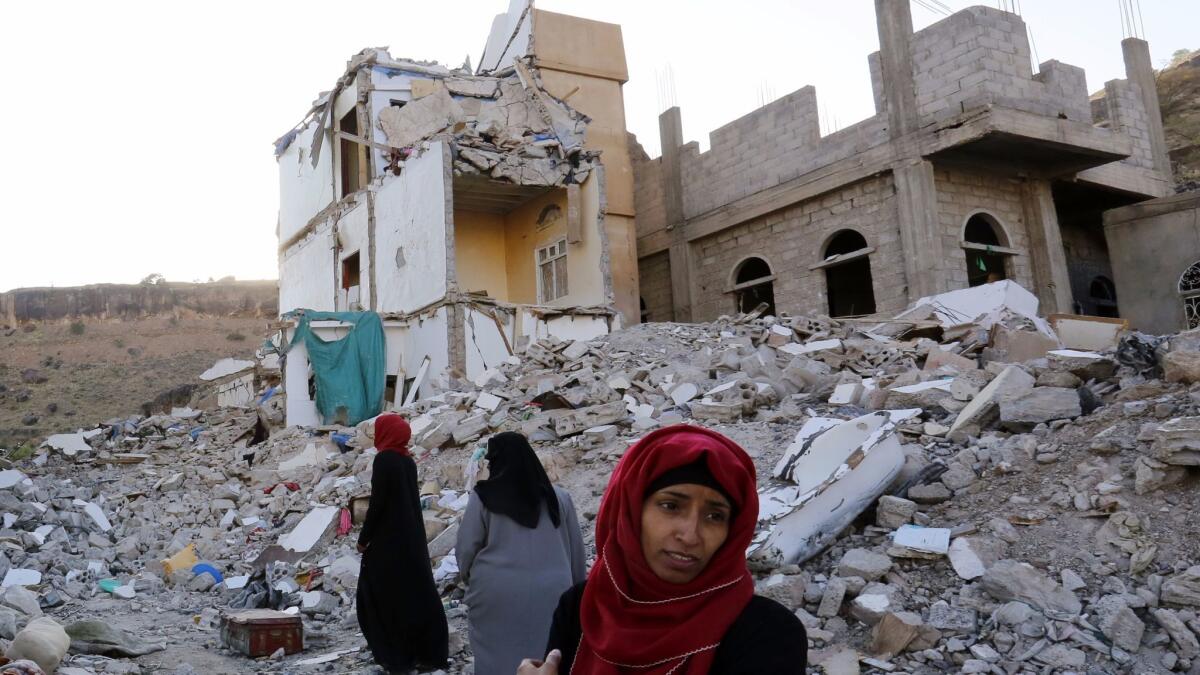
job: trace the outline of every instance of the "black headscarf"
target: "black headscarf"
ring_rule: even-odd
[[[525,436],[515,432],[504,432],[491,437],[488,442],[486,458],[489,464],[489,478],[476,484],[475,491],[489,511],[506,515],[524,527],[535,528],[538,524],[542,501],[546,504],[551,520],[556,528],[561,524],[558,500],[548,476]]]

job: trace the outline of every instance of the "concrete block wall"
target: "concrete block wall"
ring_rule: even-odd
[[[669,256],[668,251],[664,251],[638,260],[641,299],[645,304],[646,320],[653,322],[673,321],[673,302]]]
[[[974,5],[913,34],[912,51],[918,111],[924,124],[949,118],[976,107],[992,104],[1047,116],[1091,122],[1083,70],[1055,62],[1048,62],[1049,72],[1033,75],[1025,23],[1018,16],[993,8]]]
[[[662,180],[662,158],[650,159],[634,136],[630,133],[630,157],[636,179],[634,183],[635,228],[637,237],[643,237],[666,227],[666,213]]]
[[[735,311],[735,297],[729,292],[736,266],[747,257],[760,257],[766,260],[777,277],[773,288],[778,311],[794,313],[826,313],[828,309],[824,269],[809,269],[822,260],[824,247],[832,235],[843,229],[855,229],[876,249],[870,259],[877,311],[882,314],[895,314],[907,305],[906,288],[893,182],[889,172],[853,184],[693,242],[695,302],[694,321],[709,321]]]
[[[1107,108],[1109,127],[1112,131],[1128,135],[1133,141],[1134,146],[1132,155],[1121,162],[1141,168],[1154,169],[1153,153],[1148,120],[1139,85],[1131,81],[1122,79],[1109,81],[1105,85],[1105,103]]]
[[[683,146],[681,162],[684,179],[684,210],[689,216],[703,213],[740,198],[778,184],[784,171],[805,156],[811,156],[819,139],[819,124],[815,88],[807,86],[777,100],[712,132],[709,151],[700,154],[694,142]]]
[[[1024,220],[1024,207],[1020,181],[1012,178],[958,168],[935,167],[934,175],[937,194],[939,222],[941,226],[943,249],[947,266],[943,271],[949,281],[949,288],[966,288],[968,284],[966,251],[961,247],[964,226],[970,215],[983,210],[1000,222],[1007,236],[1009,247],[1020,252],[1008,259],[1006,267],[1008,277],[1026,288],[1035,288],[1028,249],[1028,238]]]

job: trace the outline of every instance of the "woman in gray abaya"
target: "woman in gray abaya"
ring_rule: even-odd
[[[586,578],[584,549],[574,505],[566,491],[553,486],[524,435],[508,431],[494,436],[487,442],[488,479],[479,482],[472,493],[459,529],[456,552],[461,578],[468,586],[465,598],[468,609],[469,634],[477,675],[512,675],[525,657],[541,657],[558,597],[565,590]]]

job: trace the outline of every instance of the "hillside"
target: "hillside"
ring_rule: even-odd
[[[1158,91],[1168,146],[1178,186],[1182,189],[1200,189],[1200,49],[1183,56],[1177,57],[1172,65],[1161,71],[1158,76]]]
[[[10,448],[60,432],[66,432],[117,416],[128,416],[166,392],[176,391],[174,403],[184,405],[190,397],[189,386],[199,385],[198,375],[222,357],[250,357],[265,335],[269,319],[246,317],[203,317],[181,318],[158,316],[125,321],[84,319],[73,322],[27,322],[16,328],[0,329],[0,448]]]

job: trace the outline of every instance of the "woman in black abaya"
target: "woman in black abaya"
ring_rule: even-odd
[[[430,670],[445,667],[448,659],[448,628],[444,610],[433,579],[420,504],[415,462],[406,448],[412,431],[400,415],[389,414],[378,417],[375,424],[375,443],[378,453],[373,462],[372,489],[368,512],[357,547],[363,555],[356,599],[358,621],[376,662],[391,673],[409,673],[415,669]]]

